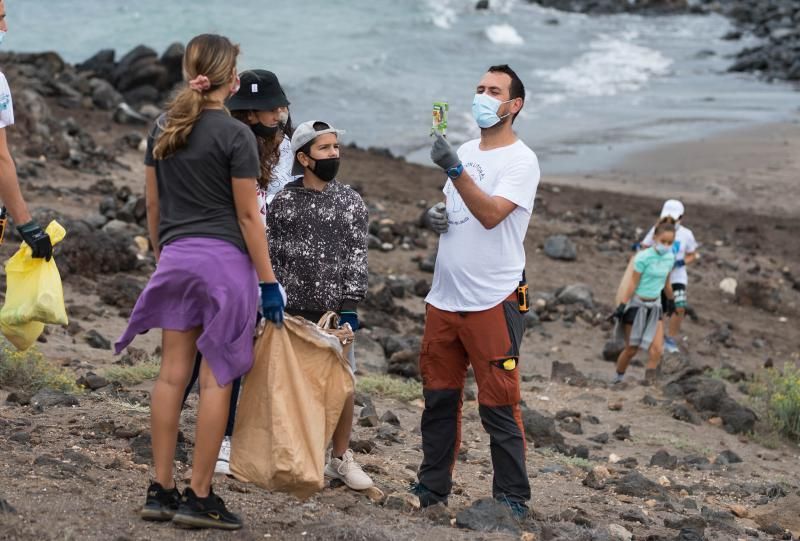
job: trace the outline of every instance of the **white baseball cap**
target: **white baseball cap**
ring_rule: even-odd
[[[317,120],[314,120],[301,123],[294,131],[291,140],[291,149],[294,156],[294,161],[292,173],[295,176],[303,174],[303,167],[298,161],[296,156],[299,150],[308,143],[312,141],[317,137],[324,134],[332,133],[338,136],[346,132],[343,130],[338,130],[328,123]],[[315,130],[314,125],[318,123],[322,123],[330,126],[326,129]]]
[[[665,202],[662,208],[661,214],[661,218],[670,217],[676,220],[680,219],[683,215],[685,209],[683,204],[679,200],[671,199]]]

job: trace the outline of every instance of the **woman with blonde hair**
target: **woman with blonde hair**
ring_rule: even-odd
[[[135,305],[127,328],[116,344],[117,354],[138,335],[152,329],[162,329],[162,363],[151,397],[151,431],[155,475],[140,515],[146,520],[169,521],[187,527],[241,529],[242,519],[227,510],[223,501],[213,493],[211,482],[227,419],[232,381],[246,373],[253,363],[253,334],[260,286],[260,304],[264,318],[276,324],[282,323],[284,301],[271,265],[254,186],[260,171],[257,143],[251,129],[229,115],[223,102],[239,88],[236,63],[240,48],[221,35],[201,34],[188,43],[182,64],[187,85],[179,90],[149,135],[145,161],[145,173],[148,228],[158,267]],[[203,357],[200,369],[200,395],[190,484],[180,496],[172,473],[182,399],[198,350]]]

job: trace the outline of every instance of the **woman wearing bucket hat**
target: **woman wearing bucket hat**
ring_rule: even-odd
[[[280,280],[287,280],[288,313],[316,322],[328,311],[338,312],[340,324],[348,323],[354,332],[359,328],[357,306],[365,297],[368,285],[367,254],[368,213],[360,194],[337,180],[339,164],[339,136],[342,132],[324,121],[309,121],[299,125],[292,136],[291,147],[294,158],[293,173],[303,176],[289,183],[272,201],[267,217],[270,251]],[[332,438],[331,458],[325,470],[326,477],[338,479],[354,490],[366,490],[374,483],[354,459],[353,452],[349,449],[354,403],[352,395],[346,404]],[[355,359],[350,348],[350,366],[355,372]]]
[[[245,71],[239,74],[240,84],[239,91],[226,101],[226,105],[232,116],[250,127],[256,138],[258,148],[260,169],[256,187],[262,223],[266,227],[267,206],[272,199],[293,177],[291,172],[293,160],[291,149],[290,138],[293,131],[288,109],[290,103],[285,94],[276,75],[270,71],[257,69]],[[235,418],[242,378],[237,378],[233,383],[225,435],[221,445],[215,469],[216,473],[230,475],[231,440],[235,422]],[[201,358],[197,356],[194,373],[185,391],[184,403],[198,378]]]

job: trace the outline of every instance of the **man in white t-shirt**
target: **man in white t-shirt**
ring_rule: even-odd
[[[452,472],[459,449],[462,394],[468,366],[472,366],[478,388],[479,413],[489,437],[494,474],[493,496],[519,518],[527,516],[530,490],[525,461],[526,446],[521,416],[518,356],[525,323],[516,294],[525,268],[524,240],[531,216],[540,175],[537,157],[515,134],[511,124],[524,105],[525,87],[508,65],[491,66],[479,83],[473,103],[473,115],[481,131],[481,138],[463,144],[456,153],[438,133],[431,152],[432,159],[449,177],[444,188],[446,203],[434,206],[428,213],[428,225],[441,234],[432,287],[428,297],[425,330],[421,348],[420,365],[424,388],[425,406],[421,423],[424,456],[419,471],[419,483],[411,487],[423,506],[447,501],[452,485]]]
[[[31,247],[33,257],[49,259],[52,255],[52,247],[49,235],[43,231],[40,225],[33,220],[21,192],[18,181],[15,164],[8,148],[6,132],[5,128],[14,124],[13,104],[10,90],[4,74],[0,71],[0,199],[13,219],[22,238]],[[7,26],[4,1],[0,0],[0,44],[5,35]]]
[[[661,218],[672,218],[676,225],[676,234],[673,249],[675,256],[675,265],[670,277],[675,300],[675,312],[670,318],[667,332],[665,338],[665,351],[672,353],[678,353],[677,339],[686,312],[687,300],[688,275],[686,265],[693,263],[698,258],[698,245],[691,230],[680,223],[684,214],[684,206],[679,200],[669,200],[664,203],[661,214]],[[653,229],[652,227],[645,237],[641,244],[644,249],[653,245]]]

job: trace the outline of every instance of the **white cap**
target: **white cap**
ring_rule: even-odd
[[[291,141],[291,149],[294,156],[294,161],[292,173],[294,176],[303,174],[303,168],[296,157],[299,150],[309,142],[313,140],[317,137],[324,134],[332,133],[338,136],[346,132],[343,130],[338,130],[328,123],[316,120],[304,122],[295,128]],[[326,129],[316,130],[313,126],[318,123],[324,123],[330,127]]]
[[[680,219],[684,213],[684,205],[678,200],[672,199],[665,202],[662,208],[661,214],[661,218],[670,217],[676,220]]]

